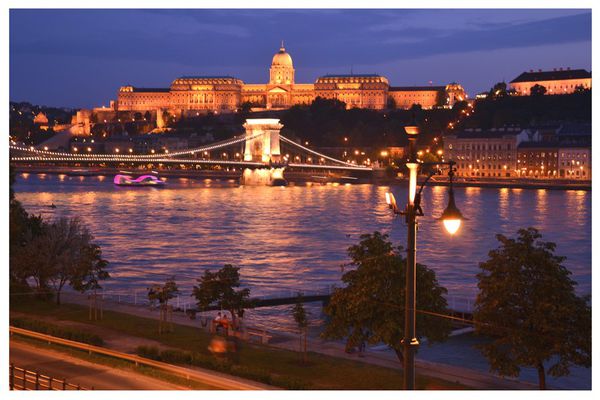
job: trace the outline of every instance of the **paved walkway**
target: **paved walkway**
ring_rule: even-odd
[[[537,389],[537,384],[504,378],[474,370],[446,364],[430,362],[416,359],[416,373],[453,382],[457,382],[476,389]],[[385,367],[401,369],[401,364],[392,351],[379,351],[369,348],[360,356],[356,354],[349,354],[344,351],[345,344],[313,337],[308,339],[308,351]],[[104,309],[154,319],[158,319],[158,310],[143,306],[106,301],[104,301]],[[269,344],[274,347],[296,351],[299,351],[299,336],[285,332],[268,331],[273,337]],[[173,312],[173,323],[205,329],[201,327],[200,319],[193,320],[182,313]],[[76,293],[64,293],[63,297],[64,301],[78,304],[87,305],[87,297]]]

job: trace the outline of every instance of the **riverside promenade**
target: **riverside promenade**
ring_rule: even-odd
[[[530,390],[537,389],[537,384],[512,379],[508,379],[479,371],[451,365],[426,361],[417,359],[416,363],[417,373],[427,376],[460,383],[474,389],[487,390],[493,389],[516,390]],[[311,336],[308,340],[308,351],[327,355],[400,370],[403,367],[393,352],[389,351],[377,351],[367,348],[362,355],[346,353],[344,343],[325,340]],[[159,311],[144,305],[134,305],[104,300],[103,309],[157,320]],[[299,336],[288,332],[270,330],[269,333],[272,337],[268,345],[272,347],[295,351],[299,350]],[[183,313],[174,312],[172,316],[172,322],[176,324],[194,327],[205,330],[198,319],[191,319]],[[71,292],[65,292],[62,297],[64,303],[71,303],[88,306],[87,296]],[[138,345],[145,344],[142,338],[139,344],[131,343],[129,347],[134,348]]]

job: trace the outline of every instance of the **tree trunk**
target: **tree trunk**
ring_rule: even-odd
[[[394,350],[396,354],[398,359],[399,359],[400,363],[403,363],[404,359],[403,351],[398,349],[394,349]]]
[[[299,338],[300,339],[299,344],[300,345],[299,348],[301,356],[300,358],[302,362],[303,360],[303,335],[302,331],[300,331]]]
[[[303,354],[304,354],[303,358],[305,365],[307,362],[307,329],[305,329],[304,334],[304,343]]]
[[[62,286],[61,284],[58,288],[58,290],[56,292],[56,305],[60,305],[61,304],[60,299],[61,292],[62,288]]]
[[[539,389],[541,390],[545,390],[546,388],[545,371],[543,363],[539,362],[537,366],[538,375],[539,383]]]

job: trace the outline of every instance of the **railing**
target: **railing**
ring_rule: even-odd
[[[110,290],[98,292],[103,301],[110,301],[123,304],[146,306],[150,307],[152,305],[147,296],[147,289],[137,289],[124,291]],[[252,299],[257,300],[268,300],[282,298],[295,298],[300,292],[303,297],[313,296],[332,295],[334,288],[333,284],[328,286],[323,286],[313,289],[291,289],[274,292],[259,296],[253,296]],[[473,312],[474,304],[474,297],[454,296],[445,296],[449,307],[452,311],[469,314]],[[169,304],[176,310],[181,310],[185,313],[196,308],[196,302],[191,298],[190,294],[184,293],[170,300]]]
[[[183,377],[188,380],[198,381],[223,390],[259,390],[272,389],[274,388],[257,383],[243,382],[228,378],[223,376],[197,370],[189,369],[141,357],[136,355],[128,354],[109,349],[69,340],[56,337],[16,327],[10,326],[10,335],[15,334],[32,338],[43,341],[86,351],[90,354],[98,354],[132,362],[137,366],[141,365],[161,370],[171,374]]]
[[[93,390],[93,387],[90,389],[67,382],[66,379],[58,379],[41,374],[37,372],[14,366],[13,364],[10,364],[9,371],[9,384],[10,390]]]

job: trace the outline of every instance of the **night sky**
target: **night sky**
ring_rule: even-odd
[[[376,73],[386,76],[392,86],[442,84],[454,81],[462,83],[471,96],[503,80],[509,81],[525,70],[565,67],[591,69],[591,10],[311,10],[10,10],[10,99],[54,106],[87,107],[106,105],[115,98],[119,86],[126,84],[143,87],[168,87],[173,79],[183,75],[232,75],[248,83],[267,83],[271,60],[282,39],[294,62],[297,83],[313,83],[318,76],[330,73]]]

